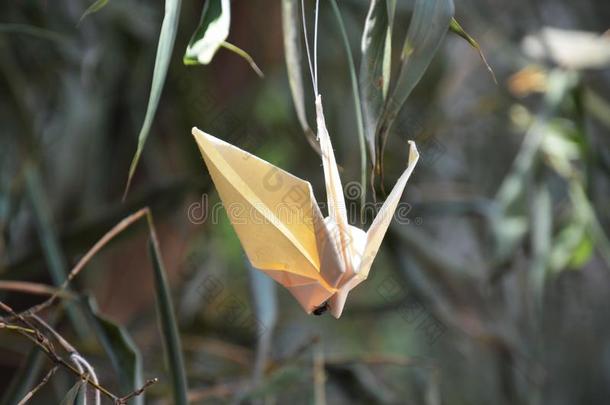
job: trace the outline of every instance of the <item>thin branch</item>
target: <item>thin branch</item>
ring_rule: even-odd
[[[118,405],[126,404],[129,400],[135,397],[140,395],[149,387],[154,384],[158,382],[158,378],[154,378],[146,381],[142,387],[125,396],[118,399],[115,403]]]
[[[63,366],[75,376],[90,385],[109,398],[116,402],[119,398],[108,390],[94,381],[88,374],[84,374],[56,353],[52,344],[47,337],[43,334],[29,321],[22,315],[17,313],[9,306],[1,301],[0,302],[0,309],[1,309],[11,314],[11,316],[23,322],[33,330],[33,333],[29,333],[24,330],[14,330],[31,341],[42,350],[53,363]]]
[[[250,66],[254,71],[260,78],[264,78],[264,75],[262,71],[255,62],[251,55],[242,49],[233,44],[226,41],[221,42],[221,46],[235,53],[239,56],[246,60]]]
[[[44,284],[22,281],[4,280],[0,280],[0,290],[21,292],[24,293],[36,295],[49,295],[58,294],[62,298],[74,299],[76,296],[68,291],[64,291],[52,286]]]
[[[34,334],[35,330],[28,328],[23,327],[16,325],[4,323],[5,322],[0,322],[0,329],[5,329],[9,330],[18,331],[25,333],[29,333]]]
[[[57,371],[58,367],[56,364],[54,367],[49,370],[49,371],[41,381],[41,382],[25,395],[24,398],[19,401],[17,405],[23,405],[27,403],[50,379],[54,374]]]
[[[304,36],[306,51],[308,59],[309,68],[314,92],[314,97],[317,97],[318,93],[317,92],[317,86],[316,79],[314,73],[309,45],[308,41],[307,26],[306,22],[305,11],[304,0],[301,0],[301,4],[302,16]]]
[[[66,289],[69,284],[82,270],[97,253],[109,242],[126,228],[146,215],[150,212],[148,207],[145,207],[132,214],[124,219],[116,225],[109,231],[87,252],[70,272],[67,278],[53,295],[44,302],[29,309],[21,313],[21,315],[31,316],[53,305],[60,296],[60,292]]]

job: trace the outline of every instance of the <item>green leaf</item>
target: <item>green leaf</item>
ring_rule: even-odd
[[[555,238],[552,251],[549,260],[549,265],[550,269],[553,273],[557,273],[569,267],[572,258],[575,251],[586,237],[586,224],[582,221],[575,219],[561,230]]]
[[[361,212],[361,220],[363,220],[363,216],[362,214],[366,200],[366,151],[364,125],[363,121],[361,99],[358,85],[358,81],[355,70],[355,66],[348,38],[346,30],[339,9],[335,0],[331,0],[331,4],[335,15],[338,21],[343,41],[347,56],[353,95],[354,105],[360,150],[361,170],[360,186]]]
[[[302,48],[300,32],[301,22],[299,15],[299,8],[297,0],[282,0],[282,23],[285,58],[289,84],[293,101],[299,122],[306,136],[306,138],[314,150],[320,153],[319,147],[314,133],[308,123],[305,104],[304,82],[301,68],[302,54]]]
[[[32,207],[33,216],[36,228],[48,267],[52,281],[57,286],[61,286],[67,277],[68,271],[68,267],[60,242],[59,237],[53,222],[53,217],[49,203],[43,184],[39,169],[34,163],[28,163],[25,168],[25,179],[27,195]],[[84,318],[77,305],[69,304],[67,307],[67,313],[72,325],[77,333],[81,337],[86,337],[88,332],[83,323]]]
[[[188,65],[197,64],[207,64],[211,62],[212,58],[228,37],[230,26],[230,0],[207,0],[204,6],[199,24],[196,30],[192,36],[187,47],[183,60],[184,64]]]
[[[109,0],[96,0],[95,2],[88,7],[82,15],[79,20],[79,24],[89,15],[95,13],[99,11],[103,8],[108,4]]]
[[[593,255],[594,249],[594,241],[589,235],[585,233],[583,237],[573,251],[569,261],[569,266],[573,268],[581,268],[590,261]]]
[[[67,405],[84,404],[85,402],[84,397],[85,399],[85,393],[86,385],[83,380],[79,380],[66,394],[61,403],[61,405]]]
[[[172,381],[174,400],[174,404],[179,405],[187,405],[187,383],[178,329],[174,313],[172,301],[160,250],[151,216],[149,214],[148,218],[150,231],[149,252],[153,263],[157,309],[158,317],[163,340],[164,349]]]
[[[543,182],[537,185],[533,191],[533,196],[531,204],[530,225],[531,229],[530,236],[530,241],[532,249],[532,259],[529,273],[529,277],[531,284],[534,288],[537,305],[541,308],[543,298],[544,284],[547,274],[547,269],[552,246],[553,212],[551,193],[548,184]]]
[[[453,0],[416,0],[414,10],[401,54],[401,64],[395,84],[389,92],[377,130],[377,155],[378,169],[383,166],[381,160],[388,133],[400,110],[416,85],[420,80],[439,48],[448,30],[450,22],[454,12]]]
[[[455,18],[452,18],[450,24],[449,28],[451,32],[458,35],[469,43],[478,53],[481,59],[485,65],[492,77],[493,81],[497,84],[497,80],[495,74],[493,70],[487,61],[481,48],[477,41],[466,32]]]
[[[362,55],[359,78],[359,82],[362,93],[362,107],[365,132],[371,158],[375,161],[375,138],[377,125],[383,105],[387,95],[391,71],[391,44],[392,32],[389,17],[394,14],[388,7],[386,0],[372,0],[366,18],[361,43],[361,51]]]
[[[142,368],[142,361],[140,352],[126,329],[114,323],[100,314],[95,301],[92,296],[83,301],[90,317],[97,336],[104,350],[108,356],[119,379],[122,392],[125,395],[138,389],[143,385]],[[137,405],[144,403],[143,395],[139,395],[133,399],[133,403]]]
[[[161,29],[158,43],[150,95],[144,121],[138,137],[138,143],[136,152],[131,163],[126,187],[123,198],[127,195],[134,174],[144,146],[148,137],[159,102],[170,62],[178,26],[181,3],[181,0],[165,0],[165,13]]]

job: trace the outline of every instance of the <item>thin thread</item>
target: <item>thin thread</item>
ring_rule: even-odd
[[[315,88],[316,96],[319,94],[318,89],[318,78],[317,57],[317,46],[318,40],[317,42],[318,34],[318,27],[319,5],[319,0],[316,0],[314,31],[314,63],[315,85],[314,83]]]
[[[314,75],[314,73],[308,40],[307,28],[305,14],[304,0],[301,0],[302,19],[305,43],[307,55],[309,68],[314,92],[314,96],[317,96],[317,76]]]

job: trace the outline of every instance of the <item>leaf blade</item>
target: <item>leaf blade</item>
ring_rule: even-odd
[[[447,32],[454,13],[454,7],[453,0],[416,0],[414,10],[401,54],[402,63],[395,82],[384,105],[381,119],[377,127],[376,143],[377,147],[377,172],[381,172],[383,152],[389,131],[399,112],[414,88],[420,80],[437,52]]]
[[[103,8],[108,4],[109,0],[97,0],[89,6],[82,15],[79,20],[79,24],[88,16],[95,13],[99,11]]]
[[[477,51],[482,61],[491,75],[493,80],[495,84],[498,84],[497,79],[493,70],[489,64],[478,42],[471,36],[466,32],[455,18],[452,18],[449,27],[450,31],[464,39],[467,42]]]
[[[158,241],[151,215],[149,213],[148,218],[150,237],[148,245],[150,257],[153,264],[156,296],[157,310],[160,328],[162,332],[164,350],[166,355],[168,366],[172,381],[174,403],[178,405],[187,405],[187,382],[178,329],[169,288],[165,275],[166,273],[162,259]]]
[[[156,113],[170,62],[176,36],[181,5],[181,0],[165,0],[165,12],[161,29],[158,43],[150,95],[144,120],[138,136],[138,142],[136,151],[131,163],[126,186],[123,197],[123,201],[130,189],[131,182],[145,144],[150,132],[154,117]]]
[[[390,63],[388,61],[389,52],[390,48],[387,43],[389,37],[391,41],[391,30],[389,22],[389,11],[386,0],[372,0],[366,18],[361,41],[361,53],[362,57],[360,67],[359,82],[362,93],[362,107],[365,132],[371,158],[375,160],[375,134],[378,121],[385,97],[383,89],[389,84]]]
[[[116,324],[102,315],[99,311],[93,298],[84,299],[84,305],[91,320],[97,336],[103,348],[110,360],[115,371],[119,378],[120,385],[125,394],[135,391],[143,385],[143,378],[142,361],[140,353],[137,347],[129,334],[125,328]],[[139,405],[144,403],[143,395],[140,395],[133,398],[134,403]]]
[[[197,64],[209,64],[217,51],[227,39],[230,27],[230,0],[208,0],[204,6],[199,24],[192,36],[185,52],[183,59],[184,64],[188,65]]]

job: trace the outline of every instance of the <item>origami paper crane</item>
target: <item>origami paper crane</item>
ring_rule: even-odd
[[[324,219],[309,183],[253,155],[196,128],[192,132],[231,222],[253,267],[262,271],[289,290],[307,313],[318,313],[328,308],[335,318],[340,318],[348,293],[366,278],[402,195],[403,191],[419,157],[415,144],[411,141],[407,168],[400,177],[367,232],[348,224],[346,207],[342,186],[329,135],[325,124],[321,96],[316,97],[317,132],[322,156],[329,215]]]

